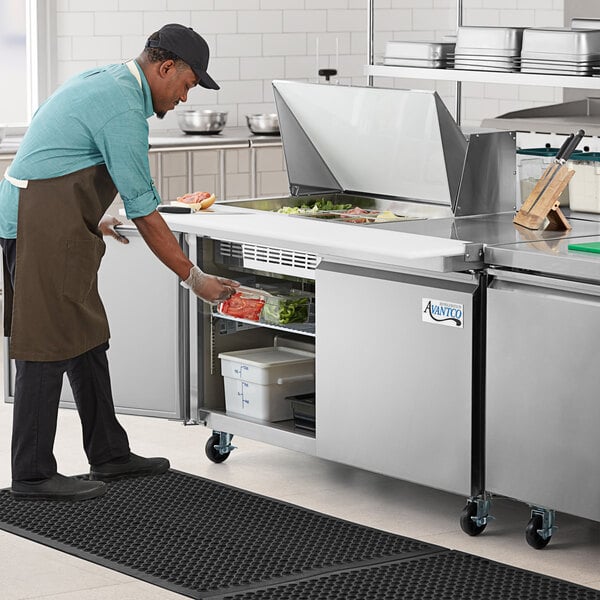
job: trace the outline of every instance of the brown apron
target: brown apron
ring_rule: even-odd
[[[99,221],[114,199],[116,190],[105,165],[97,165],[65,176],[43,180],[29,180],[27,187],[20,190],[19,198],[14,296],[11,307],[10,292],[5,299],[5,324],[12,309],[11,330],[4,333],[10,336],[10,357],[18,360],[37,361],[57,361],[77,356],[107,341],[110,335],[107,319],[97,288],[97,272],[106,247],[98,227]]]

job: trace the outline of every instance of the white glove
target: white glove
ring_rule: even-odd
[[[117,225],[122,225],[122,222],[118,219],[109,214],[105,214],[101,219],[98,226],[103,236],[111,236],[116,240],[124,244],[128,244],[129,240],[125,236],[121,234],[115,229]]]
[[[182,286],[192,290],[195,294],[203,300],[209,303],[215,303],[223,301],[227,299],[236,292],[236,289],[240,284],[236,281],[203,273],[199,267],[194,265],[190,271],[189,277],[181,283]]]

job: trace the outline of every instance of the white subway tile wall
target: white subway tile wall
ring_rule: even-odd
[[[328,67],[338,69],[337,81],[342,84],[365,85],[367,80],[363,72],[367,50],[367,0],[61,0],[57,3],[58,55],[58,84],[79,71],[101,64],[129,59],[139,54],[147,36],[166,22],[179,22],[190,25],[205,36],[211,48],[210,72],[221,85],[221,91],[212,91],[196,88],[189,95],[187,108],[228,110],[228,126],[245,126],[245,114],[275,111],[271,80],[281,78],[315,82],[319,80],[318,69]],[[439,40],[456,32],[456,0],[375,0],[375,56],[380,61],[387,40]],[[565,0],[463,0],[463,24],[498,26],[562,26]],[[562,101],[562,89],[466,84],[462,86],[462,124],[479,125],[482,119],[509,111]],[[373,82],[380,87],[414,87],[437,90],[453,114],[455,85],[447,82],[378,78]],[[279,149],[278,171],[258,171],[259,195],[288,193],[281,151]],[[228,166],[228,178],[235,182],[228,186],[228,193],[244,196],[248,173],[233,173]],[[176,116],[170,112],[164,120],[150,119],[150,127],[153,132],[178,130]],[[162,170],[169,181],[162,189],[170,195],[182,186],[180,174],[171,171],[171,160]],[[206,177],[217,179],[217,172],[195,171],[194,185],[211,183]],[[198,157],[217,167],[206,151]]]

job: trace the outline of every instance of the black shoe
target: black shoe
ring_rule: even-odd
[[[128,460],[124,462],[110,461],[100,465],[91,465],[89,479],[94,480],[109,481],[111,480],[163,474],[169,469],[170,465],[169,460],[165,458],[146,458],[130,453]]]
[[[85,500],[97,497],[102,495],[106,492],[107,487],[103,482],[83,480],[73,477],[68,477],[57,473],[50,478],[37,481],[12,481],[11,493],[16,499],[37,500],[52,500],[75,501]]]

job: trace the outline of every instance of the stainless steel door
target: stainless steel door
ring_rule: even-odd
[[[111,334],[108,355],[114,401],[117,412],[171,418],[183,418],[184,398],[181,369],[183,357],[182,337],[185,318],[179,296],[183,293],[176,276],[156,258],[135,229],[123,231],[130,243],[124,246],[111,239],[106,240],[106,251],[99,274],[99,289],[108,317]],[[61,399],[66,406],[74,405],[71,389],[65,376]]]
[[[600,373],[597,347],[600,329],[600,286],[490,269],[492,278],[487,297],[486,445],[486,486],[489,491],[591,519],[600,520]]]
[[[473,383],[474,295],[479,286],[476,275],[460,274],[432,278],[424,274],[393,273],[321,263],[316,274],[317,372],[316,415],[318,456],[425,485],[466,495],[471,494]],[[425,311],[428,301],[462,310],[461,324],[431,320]]]

